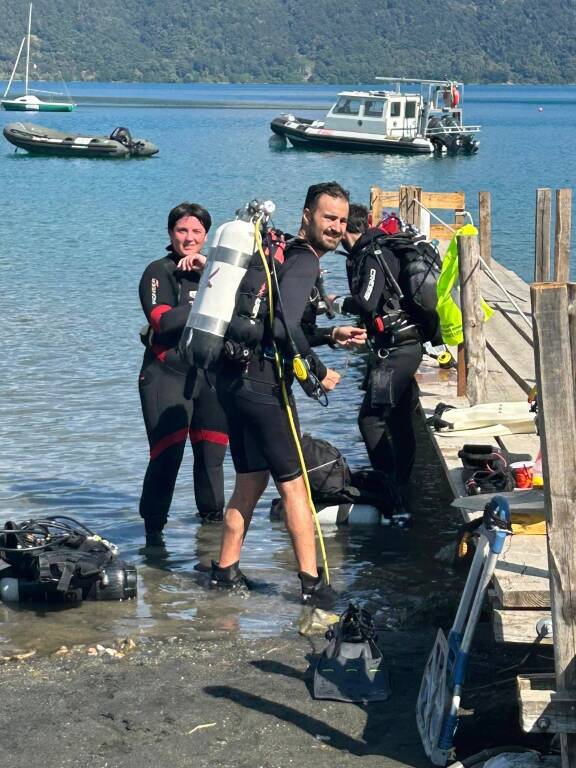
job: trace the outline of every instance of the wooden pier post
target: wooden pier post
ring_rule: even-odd
[[[460,297],[463,325],[465,359],[466,363],[466,394],[472,406],[487,401],[487,380],[486,347],[484,328],[484,319],[481,302],[479,245],[477,236],[462,236],[457,238],[458,242],[459,269],[460,273]]]
[[[571,350],[572,370],[574,375],[576,375],[576,283],[567,283],[568,299],[568,310],[569,326]],[[576,382],[574,387],[575,405],[576,410]]]
[[[534,282],[538,283],[542,282],[546,282],[550,280],[551,269],[550,256],[551,256],[550,245],[551,209],[551,189],[545,188],[539,188],[536,194],[535,235],[535,259]]]
[[[491,261],[491,196],[489,192],[481,191],[479,194],[479,225],[480,247],[480,255],[485,263],[490,267]]]
[[[457,397],[465,397],[467,390],[467,378],[466,361],[465,348],[464,344],[459,344],[457,348]]]
[[[561,283],[569,281],[570,263],[571,221],[572,190],[568,188],[556,190],[556,217],[554,251],[554,281]]]
[[[400,216],[406,224],[411,224],[420,229],[421,209],[417,202],[421,202],[422,192],[422,188],[415,186],[400,186],[399,212]]]
[[[568,721],[561,734],[562,765],[566,768],[574,768],[576,763],[576,622],[576,517],[574,506],[576,495],[576,413],[573,368],[569,363],[573,356],[569,323],[569,303],[567,286],[554,283],[532,285],[531,293],[535,341],[536,378],[538,387],[539,423],[543,463],[545,504],[548,530],[547,537],[557,690]]]

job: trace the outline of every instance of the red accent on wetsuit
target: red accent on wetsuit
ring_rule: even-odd
[[[165,362],[168,350],[169,348],[158,345],[153,344],[151,348],[153,353],[157,359],[161,361],[161,362]]]
[[[154,460],[167,449],[179,443],[186,441],[188,434],[188,429],[181,429],[159,440],[150,451],[150,459]]]
[[[165,304],[155,306],[150,313],[150,322],[153,329],[157,332],[161,332],[160,323],[162,315],[174,308]]]
[[[222,432],[202,429],[190,429],[190,440],[193,445],[199,442],[204,441],[210,442],[222,445],[228,445],[228,435]]]

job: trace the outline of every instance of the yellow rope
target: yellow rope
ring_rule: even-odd
[[[312,497],[305,461],[286,386],[282,361],[276,344],[273,339],[274,359],[280,383],[282,396],[295,445],[296,447],[306,489],[308,500],[312,514],[319,542],[322,558],[326,583],[330,584],[330,576],[326,550],[323,536],[316,509]],[[263,248],[260,227],[260,220],[255,221],[255,242],[265,271],[268,293],[270,326],[273,328],[274,310],[271,274]]]

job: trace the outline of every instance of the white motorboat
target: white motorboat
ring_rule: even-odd
[[[445,80],[418,80],[403,78],[375,78],[380,80],[396,84],[396,90],[345,91],[338,94],[338,98],[323,120],[316,120],[285,114],[272,120],[271,128],[274,133],[287,139],[296,147],[351,151],[368,151],[429,154],[433,152],[447,153],[462,152],[474,153],[478,150],[479,142],[476,137],[481,127],[477,125],[465,125],[463,121],[463,83]],[[419,85],[419,91],[401,90],[401,85]]]

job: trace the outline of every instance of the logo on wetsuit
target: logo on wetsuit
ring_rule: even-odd
[[[374,288],[376,274],[376,270],[372,267],[370,270],[368,285],[363,298],[367,301],[370,297]]]
[[[157,300],[157,289],[159,286],[159,280],[156,278],[152,278],[151,283],[151,292],[152,304],[156,306]]]

